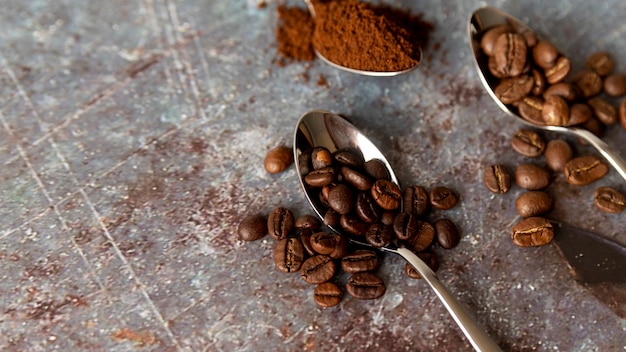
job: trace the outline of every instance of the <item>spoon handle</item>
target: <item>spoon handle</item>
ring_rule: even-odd
[[[395,251],[412,265],[431,287],[454,319],[476,351],[482,352],[493,351],[502,351],[498,346],[487,334],[484,330],[459,302],[454,296],[441,282],[430,268],[416,255],[408,249],[400,247]]]
[[[615,168],[622,177],[626,180],[626,162],[618,155],[616,151],[595,135],[589,131],[584,129],[576,128],[572,128],[571,131],[577,136],[585,140],[589,143],[600,152],[605,159]]]

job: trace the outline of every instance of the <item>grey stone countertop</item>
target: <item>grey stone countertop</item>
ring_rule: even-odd
[[[521,125],[506,118],[483,89],[472,65],[465,24],[472,10],[487,4],[505,9],[548,36],[580,68],[589,53],[604,49],[617,59],[616,72],[626,73],[626,1],[386,1],[423,16],[435,25],[422,67],[407,75],[391,78],[371,78],[340,72],[318,61],[277,66],[275,33],[277,1],[259,7],[257,0],[29,1],[0,0],[0,350],[11,351],[468,351],[472,348],[425,282],[406,278],[402,258],[387,255],[379,272],[387,284],[387,293],[379,300],[361,301],[346,296],[338,307],[322,309],[313,302],[312,288],[297,276],[280,273],[273,266],[271,237],[250,244],[239,241],[236,232],[240,219],[249,213],[268,213],[278,205],[289,207],[298,215],[312,213],[300,190],[294,168],[274,176],[263,171],[263,159],[268,150],[280,144],[290,145],[297,118],[309,109],[325,109],[346,115],[377,143],[393,164],[403,184],[444,185],[459,191],[461,204],[444,214],[460,227],[463,239],[456,249],[440,252],[439,277],[506,351],[625,351],[626,321],[570,276],[555,247],[518,248],[509,239],[509,228],[519,220],[514,203],[522,189],[515,187],[506,195],[493,195],[482,185],[482,167],[497,162],[512,167],[527,160],[509,149],[509,138]],[[572,187],[558,175],[548,190],[557,199],[552,217],[596,232],[625,244],[626,215],[608,215],[597,210],[591,198],[597,186],[614,186],[626,193],[624,182],[613,169],[604,179],[586,187]],[[626,131],[613,125],[604,136],[625,157]],[[570,139],[578,154],[598,153]]]

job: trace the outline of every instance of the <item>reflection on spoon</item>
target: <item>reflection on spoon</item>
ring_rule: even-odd
[[[534,124],[521,117],[516,109],[510,105],[504,104],[496,95],[494,91],[497,82],[491,78],[484,55],[481,53],[479,40],[482,34],[488,29],[495,26],[506,24],[518,32],[533,31],[517,19],[503,11],[492,7],[484,7],[475,11],[470,17],[467,24],[467,32],[468,38],[473,54],[473,61],[482,83],[486,90],[496,103],[505,113],[523,123],[532,127],[572,135],[580,138],[586,141],[599,151],[604,158],[617,170],[622,177],[626,180],[626,164],[616,151],[595,135],[586,129],[575,127],[551,126]]]
[[[314,110],[306,113],[300,118],[295,128],[293,145],[294,151],[294,159],[299,160],[300,155],[309,149],[320,146],[325,147],[331,152],[341,149],[349,149],[360,151],[365,161],[376,159],[380,160],[387,168],[393,182],[399,183],[387,160],[375,145],[352,124],[340,116],[327,111]],[[379,249],[400,255],[411,264],[434,291],[475,349],[479,351],[502,351],[458,301],[454,296],[439,280],[435,273],[415,254],[410,250],[401,246],[399,247],[384,247]],[[323,220],[326,210],[320,202],[315,200],[310,188],[305,185],[298,163],[296,162],[297,173],[303,190],[308,201],[318,216]],[[352,242],[367,246],[370,245],[355,240],[348,236]],[[330,227],[334,231],[339,233],[339,229]]]

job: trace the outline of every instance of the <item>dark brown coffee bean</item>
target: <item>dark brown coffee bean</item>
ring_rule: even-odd
[[[516,208],[519,215],[525,218],[532,217],[545,214],[551,211],[553,207],[553,202],[552,198],[546,193],[542,191],[529,191],[524,193],[523,193],[517,198],[516,203]]]
[[[264,162],[264,167],[267,172],[271,174],[276,174],[281,172],[287,169],[293,162],[293,152],[291,148],[284,146],[279,146],[270,150],[266,155]]]
[[[429,204],[428,193],[423,187],[419,186],[412,186],[405,189],[403,196],[404,211],[420,216],[424,215],[428,212],[429,208]]]
[[[308,174],[313,170],[312,167],[311,161],[312,161],[311,155],[312,153],[312,149],[307,149],[298,156],[298,164],[299,172],[301,176],[304,176]]]
[[[480,44],[482,51],[488,56],[493,56],[496,43],[498,39],[501,34],[507,33],[512,31],[510,27],[506,25],[497,25],[487,30],[483,35],[481,39]]]
[[[546,79],[549,84],[554,84],[560,82],[565,79],[571,70],[571,63],[569,59],[564,56],[560,56],[556,61],[555,65],[550,68],[545,70],[545,75]]]
[[[324,167],[326,168],[317,169],[310,172],[304,176],[304,180],[307,185],[314,187],[322,187],[331,183],[335,180],[336,172],[334,167]]]
[[[372,197],[380,207],[386,210],[394,210],[398,208],[402,199],[402,194],[400,189],[398,185],[392,182],[387,180],[380,179],[376,181],[371,189],[371,193]]]
[[[342,235],[337,233],[323,232],[316,232],[311,235],[310,242],[311,246],[315,252],[323,255],[327,255],[333,258],[337,259],[342,257],[347,254],[348,245],[348,241],[346,237]]]
[[[597,189],[594,193],[594,202],[599,209],[605,212],[610,213],[619,213],[623,212],[626,207],[626,201],[624,196],[620,192],[613,188],[609,187],[602,187]]]
[[[531,76],[525,74],[501,80],[495,88],[494,93],[503,104],[512,104],[518,102],[529,94],[534,85],[534,81]]]
[[[547,165],[552,171],[561,172],[565,166],[568,161],[572,159],[573,155],[573,151],[570,145],[564,140],[556,139],[548,142],[544,155],[546,160]]]
[[[531,217],[522,220],[514,226],[511,231],[511,237],[514,243],[520,247],[541,246],[549,243],[554,238],[553,225],[547,220],[540,217]]]
[[[496,193],[506,193],[509,191],[511,184],[511,180],[510,175],[508,171],[504,165],[492,165],[486,167],[484,171],[483,177],[483,181],[486,186],[491,192]]]
[[[319,306],[324,307],[332,307],[338,305],[341,301],[343,297],[343,293],[339,287],[335,284],[331,282],[326,282],[317,286],[314,291],[314,300]]]
[[[335,228],[341,225],[340,224],[340,223],[342,215],[338,213],[332,209],[328,209],[324,215],[323,223],[327,226],[333,227]]]
[[[600,93],[603,88],[603,84],[602,79],[596,72],[589,70],[584,70],[575,76],[574,83],[580,92],[583,98],[590,98]]]
[[[401,240],[408,240],[412,238],[417,235],[418,227],[418,218],[413,214],[405,211],[398,214],[395,219],[393,225],[393,229],[395,233],[397,238]]]
[[[380,298],[384,295],[386,288],[383,280],[374,274],[369,272],[354,273],[348,280],[346,287],[347,292],[356,299],[367,300]]]
[[[534,83],[533,87],[531,91],[532,95],[539,96],[543,94],[546,89],[548,85],[548,83],[545,76],[540,70],[536,69],[532,69],[531,72],[531,76],[533,79]]]
[[[390,175],[387,167],[381,160],[377,159],[372,159],[365,162],[364,166],[365,172],[375,180],[383,179],[388,180],[390,179]]]
[[[397,216],[397,213],[394,211],[383,210],[382,213],[380,221],[383,224],[388,226],[392,226],[396,216]]]
[[[591,155],[574,158],[565,165],[564,170],[565,177],[567,182],[574,185],[586,185],[602,178],[608,171],[608,166],[596,157]]]
[[[416,254],[434,273],[438,270],[439,266],[439,262],[437,257],[435,253],[426,251],[427,252],[420,252]],[[406,263],[405,267],[405,271],[407,275],[411,278],[416,279],[421,279],[421,276],[410,263]]]
[[[623,99],[620,104],[619,107],[619,115],[620,123],[625,131],[626,129],[626,99]]]
[[[296,233],[296,237],[299,235],[302,244],[305,252],[310,256],[312,256],[318,254],[313,248],[311,245],[311,241],[310,241],[312,234],[314,230],[312,230],[308,228],[297,228]]]
[[[605,52],[596,52],[589,57],[586,62],[585,67],[594,71],[601,76],[606,76],[610,74],[614,67],[614,62],[609,55]]]
[[[493,54],[497,65],[500,71],[505,73],[507,77],[512,77],[520,75],[526,65],[527,55],[527,46],[524,37],[516,33],[505,33],[500,35],[496,41]]]
[[[591,108],[594,114],[603,124],[608,125],[612,125],[618,122],[618,116],[617,111],[611,103],[604,99],[600,97],[593,97],[587,102]]]
[[[314,170],[325,168],[332,166],[333,162],[333,157],[331,152],[327,148],[323,147],[315,147],[312,152],[311,156],[311,160],[312,166]]]
[[[344,181],[360,191],[366,191],[370,190],[373,184],[369,177],[351,168],[344,166],[342,166],[340,170],[342,176]]]
[[[518,108],[520,115],[526,120],[536,125],[545,125],[545,123],[542,116],[542,112],[544,101],[541,97],[535,96],[527,96],[522,99],[519,103]]]
[[[531,130],[525,129],[519,129],[513,136],[510,143],[513,149],[518,153],[524,156],[529,157],[537,157],[543,154],[546,144],[543,138],[536,132]]]
[[[347,166],[353,169],[360,169],[363,167],[364,161],[362,157],[359,152],[348,150],[340,150],[334,153],[334,158],[340,165]]]
[[[535,46],[532,51],[533,60],[537,65],[545,70],[549,69],[555,66],[559,53],[552,43],[544,40],[540,40]]]
[[[605,125],[599,121],[596,117],[592,116],[589,120],[581,125],[581,127],[588,130],[598,137],[602,137],[602,136],[604,132]],[[587,144],[587,142],[583,140],[579,140],[584,144]]]
[[[358,216],[351,214],[341,215],[339,222],[342,229],[347,233],[354,236],[363,236],[366,234],[369,224],[361,220]]]
[[[571,126],[583,124],[587,122],[593,116],[593,112],[588,104],[581,103],[577,103],[570,106],[570,114],[567,126]]]
[[[277,242],[274,251],[274,261],[277,268],[284,273],[290,273],[299,271],[304,261],[304,248],[299,238],[293,237],[289,237],[281,240]]]
[[[451,220],[447,219],[438,219],[434,224],[438,244],[443,248],[448,249],[454,248],[459,244],[460,240],[460,236],[459,231],[457,227]]]
[[[443,186],[439,186],[434,188],[430,191],[429,197],[431,205],[436,209],[445,210],[453,208],[458,202],[458,197],[456,193],[451,189]]]
[[[341,260],[341,266],[344,271],[351,274],[361,272],[373,271],[378,267],[380,263],[380,259],[374,251],[368,250],[356,250],[356,251],[343,257]]]
[[[238,227],[238,234],[240,239],[244,241],[254,241],[258,240],[262,238],[268,234],[268,229],[267,225],[268,223],[267,218],[259,214],[248,216],[242,220]]]
[[[555,84],[551,85],[545,90],[543,94],[543,98],[546,99],[553,95],[557,95],[569,102],[574,102],[577,98],[579,93],[577,89],[573,84],[565,82],[560,82]]]
[[[569,118],[569,106],[565,100],[561,97],[556,95],[552,95],[547,98],[544,103],[542,110],[542,117],[546,125],[553,126],[563,126],[567,125]]]
[[[321,222],[318,217],[311,215],[303,215],[296,219],[295,223],[295,227],[298,228],[304,228],[308,229],[315,230],[319,229],[321,226]]]
[[[515,179],[517,184],[522,188],[529,190],[540,190],[546,188],[550,183],[550,173],[545,169],[541,167],[531,164],[519,164],[515,171]]]
[[[626,92],[626,76],[619,74],[613,74],[608,76],[604,79],[603,86],[604,92],[608,95],[612,97],[618,97],[623,96]]]
[[[351,188],[344,184],[339,184],[329,190],[328,195],[328,203],[331,208],[341,215],[346,214],[352,210],[354,206],[355,199],[354,194]]]
[[[300,272],[301,278],[306,282],[310,284],[320,284],[329,280],[334,276],[336,270],[336,266],[332,259],[328,256],[322,255],[316,255],[307,259],[302,265]]]
[[[357,196],[355,207],[355,212],[363,222],[369,223],[373,223],[377,222],[380,218],[382,213],[381,209],[372,198],[370,194],[366,192],[360,192]]]
[[[393,231],[392,227],[380,223],[376,223],[369,226],[365,235],[366,241],[371,245],[378,248],[385,247],[390,244],[393,238]]]
[[[277,207],[269,214],[267,224],[269,235],[278,240],[282,240],[290,235],[295,226],[295,221],[293,213],[289,209],[281,207]]]
[[[435,237],[436,233],[435,229],[433,225],[425,221],[418,221],[417,228],[417,235],[407,241],[407,248],[408,248],[417,253],[423,251],[429,247],[433,241]]]

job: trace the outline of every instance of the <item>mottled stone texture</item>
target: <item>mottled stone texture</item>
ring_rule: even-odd
[[[465,21],[481,1],[387,1],[422,14],[436,26],[420,69],[396,78],[369,78],[336,71],[320,62],[276,66],[275,29],[277,0],[260,7],[256,0],[32,1],[0,0],[0,349],[7,351],[380,351],[456,351],[472,349],[425,282],[406,278],[402,259],[387,255],[379,272],[389,286],[384,298],[373,301],[357,301],[347,296],[338,307],[323,309],[314,305],[311,288],[297,276],[277,272],[272,261],[273,239],[242,244],[235,233],[243,215],[268,212],[277,205],[289,207],[298,215],[310,213],[293,170],[271,176],[262,169],[265,152],[280,144],[290,145],[295,122],[303,112],[317,107],[344,114],[382,147],[405,185],[447,186],[458,190],[462,200],[453,210],[434,214],[452,219],[461,229],[461,244],[451,251],[438,250],[441,258],[439,277],[506,351],[623,351],[626,322],[570,277],[554,246],[518,249],[509,239],[509,229],[518,219],[514,205],[519,186],[504,195],[492,195],[482,184],[482,167],[493,162],[512,167],[527,160],[508,148],[510,135],[520,126],[501,113],[483,89],[471,63]],[[623,24],[626,2],[620,1],[492,1],[551,37],[579,69],[590,51],[606,50],[619,60],[615,72],[626,73],[626,28]],[[623,179],[612,169],[607,177],[590,186],[572,187],[557,175],[549,191],[556,199],[553,217],[626,243],[626,216],[597,212],[591,198],[595,187],[612,186],[626,192]],[[625,156],[626,132],[616,125],[605,136]],[[570,139],[577,153],[596,153]]]

